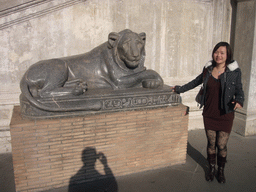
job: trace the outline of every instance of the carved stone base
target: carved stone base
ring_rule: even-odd
[[[35,107],[29,103],[27,99],[21,94],[20,99],[21,113],[22,117],[35,119],[36,118],[48,118],[61,117],[76,116],[90,114],[127,110],[131,110],[145,108],[153,108],[171,105],[177,105],[181,103],[181,99],[180,95],[172,92],[170,86],[165,85],[161,88],[156,89],[134,88],[122,90],[117,90],[101,89],[88,91],[83,95],[79,96],[75,96],[71,98],[57,97],[46,99],[37,99],[38,102],[46,106],[53,108],[58,108],[64,110],[61,112],[57,112],[45,111]]]

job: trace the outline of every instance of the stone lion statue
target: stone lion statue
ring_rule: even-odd
[[[159,74],[152,70],[148,70],[144,67],[146,34],[142,33],[138,34],[127,29],[118,33],[114,32],[110,33],[108,37],[108,41],[100,45],[89,52],[79,55],[62,58],[58,58],[40,61],[31,66],[25,73],[20,83],[22,94],[33,106],[48,111],[62,111],[62,108],[53,108],[45,106],[35,98],[44,98],[67,97],[83,95],[90,89],[98,89],[107,88],[115,90],[136,87],[150,88],[153,89],[163,86],[163,81]]]

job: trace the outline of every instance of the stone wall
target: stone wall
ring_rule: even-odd
[[[12,150],[16,191],[38,191],[55,188],[63,186],[68,186],[70,181],[78,183],[88,181],[92,179],[99,178],[99,174],[89,174],[98,172],[102,175],[108,174],[103,172],[103,166],[98,159],[96,161],[96,155],[91,154],[82,156],[83,150],[85,154],[95,149],[97,153],[101,153],[105,155],[107,159],[107,164],[104,168],[108,168],[108,173],[113,177],[179,164],[185,163],[186,159],[186,155],[188,131],[188,116],[184,114],[188,108],[181,104],[177,106],[162,107],[151,109],[106,113],[91,115],[80,117],[40,120],[25,120],[20,117],[19,108],[15,106],[11,124]],[[86,163],[83,167],[83,162]]]
[[[242,72],[242,81],[245,94],[245,98],[244,107],[237,111],[233,130],[238,133],[245,136],[252,135],[256,135],[256,101],[255,103],[256,95],[256,59],[256,2],[253,0],[243,1],[239,0],[236,7],[236,21],[234,41],[235,47],[234,52],[234,56],[237,60],[241,68]]]
[[[73,55],[86,52],[106,41],[109,33],[113,31],[117,32],[127,28],[137,32],[147,32],[145,67],[158,71],[168,85],[184,84],[197,76],[206,62],[211,59],[212,47],[219,41],[229,41],[230,37],[232,8],[229,0],[174,0],[170,1],[148,0],[105,0],[50,0],[46,1],[40,0],[31,1],[11,0],[0,2],[1,15],[0,20],[0,64],[0,108],[0,134],[8,134],[10,119],[14,105],[19,105],[19,82],[22,76],[29,66],[40,60]],[[182,94],[183,104],[190,106],[189,129],[203,128],[201,113],[194,99],[198,88]]]
[[[35,4],[16,10],[3,12],[0,21],[0,42],[1,46],[0,51],[1,55],[0,78],[1,84],[0,105],[19,105],[18,97],[20,92],[19,87],[19,82],[21,77],[30,65],[40,60],[58,57],[68,56],[86,52],[106,41],[109,33],[113,31],[118,32],[126,28],[128,28],[136,32],[146,32],[147,36],[146,51],[146,67],[155,70],[160,73],[164,79],[166,84],[172,85],[177,84],[182,84],[194,78],[197,74],[201,72],[203,66],[210,58],[211,49],[215,43],[221,40],[229,40],[230,5],[228,0],[184,0],[162,1],[153,0],[149,1],[139,0],[135,1],[121,0],[111,0],[103,1],[99,0],[73,1],[64,0],[46,1],[36,0]],[[183,102],[191,105],[191,109],[197,110],[196,104],[194,100],[195,91],[191,91],[184,97]]]

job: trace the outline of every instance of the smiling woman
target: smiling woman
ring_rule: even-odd
[[[225,65],[227,58],[227,50],[225,46],[223,46],[219,47],[214,53],[213,55],[214,61],[217,63],[215,64],[221,65],[221,64]]]
[[[232,51],[230,45],[226,42],[219,42],[214,48],[212,52],[212,61],[208,62],[205,66],[202,73],[190,82],[182,86],[176,86],[172,89],[178,93],[182,93],[194,88],[203,83],[203,87],[204,87],[200,104],[200,108],[204,106],[203,111],[203,117],[206,134],[208,140],[207,149],[207,158],[209,162],[209,172],[206,176],[206,181],[212,181],[215,175],[216,153],[216,147],[217,149],[218,178],[219,183],[225,183],[224,170],[227,154],[227,142],[232,128],[234,116],[234,112],[237,108],[241,108],[243,106],[244,96],[241,80],[241,71],[236,61],[232,61]]]
[[[227,56],[227,48],[225,46],[221,46],[216,50],[217,51],[213,50],[213,59],[215,63],[215,67],[213,68],[212,75],[214,77],[217,79],[219,79],[220,75],[224,72],[226,68]],[[229,56],[230,58],[230,55]]]

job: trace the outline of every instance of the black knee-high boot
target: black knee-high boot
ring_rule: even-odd
[[[208,158],[207,156],[207,159],[209,163],[209,171],[207,175],[206,176],[206,180],[208,181],[212,181],[214,180],[215,172],[216,156],[216,154],[207,154]]]
[[[217,173],[218,178],[218,182],[221,183],[225,183],[226,181],[224,174],[224,169],[226,161],[226,157],[217,156],[219,157],[217,157],[218,171],[218,175]]]

